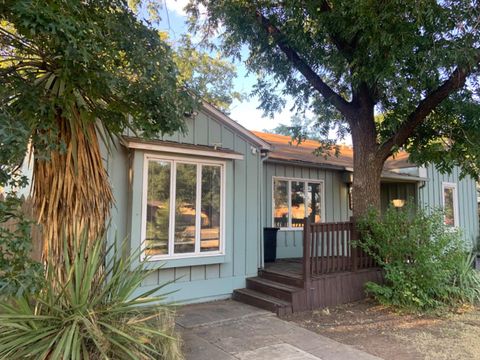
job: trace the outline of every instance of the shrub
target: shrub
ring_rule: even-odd
[[[113,246],[103,251],[104,241],[98,240],[92,248],[87,249],[85,236],[81,237],[78,245],[74,245],[72,257],[65,251],[62,272],[67,274],[67,280],[63,283],[57,279],[58,266],[49,266],[46,275],[46,286],[35,296],[25,296],[0,302],[0,359],[176,359],[181,358],[178,341],[176,340],[173,328],[173,311],[168,307],[160,304],[165,298],[161,296],[153,296],[163,287],[160,286],[138,295],[134,293],[149,273],[142,264],[134,266],[134,259],[138,253],[126,258],[121,256],[124,250]]]
[[[416,210],[409,206],[404,209],[396,209],[392,207],[379,220],[374,212],[370,212],[368,216],[358,223],[361,234],[359,245],[383,267],[385,274],[385,284],[367,283],[366,290],[370,293],[381,303],[401,308],[413,310],[431,310],[443,307],[457,306],[466,302],[471,303],[480,300],[480,280],[478,275],[472,268],[472,256],[468,252],[459,232],[444,225],[443,220],[443,214],[439,211],[434,211],[430,214],[421,209]]]
[[[15,193],[10,193],[4,198],[0,194],[0,298],[12,296],[21,296],[26,293],[35,293],[40,289],[43,283],[43,269],[41,264],[32,259],[31,221],[27,219],[22,210],[22,200],[17,197]]]
[[[3,106],[0,115],[0,298],[11,296],[20,296],[24,293],[33,293],[39,290],[42,284],[43,274],[41,264],[33,260],[31,256],[32,243],[31,232],[31,224],[22,208],[25,204],[22,199],[18,197],[17,191],[28,186],[28,178],[21,173],[20,165],[25,160],[30,134],[29,129],[18,122],[11,121]]]

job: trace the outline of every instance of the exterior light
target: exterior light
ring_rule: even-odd
[[[397,208],[402,208],[405,204],[405,200],[403,199],[393,199],[391,202],[394,207]]]
[[[346,171],[342,172],[342,181],[347,184],[352,184],[353,182],[353,173],[349,171]]]

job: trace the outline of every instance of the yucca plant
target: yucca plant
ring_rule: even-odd
[[[148,137],[184,129],[184,115],[193,109],[194,101],[179,78],[171,47],[159,36],[158,30],[137,18],[130,9],[128,0],[50,0],[2,0],[0,4],[0,77],[2,81],[0,88],[0,117],[5,128],[21,129],[19,137],[14,143],[22,145],[19,150],[21,159],[25,156],[27,144],[31,144],[34,165],[32,182],[35,216],[42,227],[44,260],[53,254],[58,262],[63,262],[62,233],[67,233],[70,241],[74,234],[86,228],[90,233],[89,242],[94,241],[103,233],[113,200],[110,184],[104,165],[102,146],[110,148],[114,139],[128,131]],[[0,142],[2,151],[8,136],[3,136]]]
[[[454,272],[454,280],[453,295],[457,297],[460,302],[475,304],[480,304],[480,275],[472,266],[475,260],[475,254],[471,253],[468,253],[463,255],[458,263]]]
[[[65,284],[54,280],[57,274],[53,266],[49,266],[46,275],[46,286],[37,296],[16,298],[0,302],[0,359],[73,359],[182,359],[179,342],[175,336],[173,319],[174,313],[171,307],[161,304],[164,300],[164,296],[156,295],[163,285],[137,295],[136,291],[149,273],[142,263],[134,266],[134,260],[138,257],[138,252],[129,257],[123,257],[125,248],[113,245],[104,250],[104,241],[95,241],[91,247],[86,246],[88,233],[84,232],[80,239],[75,239],[73,258],[66,249],[63,263],[57,266],[63,266],[68,277]]]

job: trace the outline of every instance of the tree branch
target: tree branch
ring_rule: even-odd
[[[350,40],[345,39],[337,32],[332,29],[332,31],[328,33],[329,38],[339,52],[346,60],[349,65],[351,73],[355,73],[355,66],[352,64],[355,51],[356,51],[360,35],[358,30]],[[355,106],[359,106],[365,109],[373,108],[375,101],[375,89],[367,84],[366,82],[361,82],[356,89],[352,89],[352,98],[351,103]],[[332,11],[332,8],[328,0],[322,0],[319,5],[318,2],[313,2],[312,8],[316,11],[320,10],[320,12],[325,13]]]
[[[339,52],[343,54],[343,55],[350,64],[353,57],[353,53],[357,44],[358,38],[357,40],[358,33],[354,36],[352,40],[350,41],[340,37],[337,33],[330,32],[329,36],[332,42],[336,47]],[[320,12],[325,13],[329,12],[333,9],[327,0],[322,0],[319,6],[317,2],[313,2],[313,6],[310,6],[317,12],[319,8]]]
[[[293,48],[288,45],[284,36],[277,27],[273,25],[270,21],[257,10],[256,15],[258,21],[267,34],[271,36],[280,50],[284,53],[294,66],[319,93],[342,113],[345,117],[349,118],[353,110],[351,104],[338,94],[322,80],[320,76],[306,63]]]
[[[395,134],[382,144],[378,151],[378,155],[385,159],[386,159],[391,155],[393,147],[400,147],[404,145],[417,126],[419,126],[434,109],[451,94],[461,88],[465,85],[466,79],[473,70],[473,66],[468,67],[457,67],[446,81],[436,89],[429,94],[421,101],[413,112],[408,116],[406,120],[398,129]],[[480,50],[475,60],[476,65],[480,64]]]

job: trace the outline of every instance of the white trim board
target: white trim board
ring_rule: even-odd
[[[131,139],[125,139],[124,143],[127,148],[159,152],[195,156],[199,156],[223,159],[244,160],[244,155],[236,152],[219,149],[205,149],[199,146],[197,147],[194,145],[182,146],[182,144],[171,144],[159,140],[155,141],[145,142],[140,140],[136,141]]]

